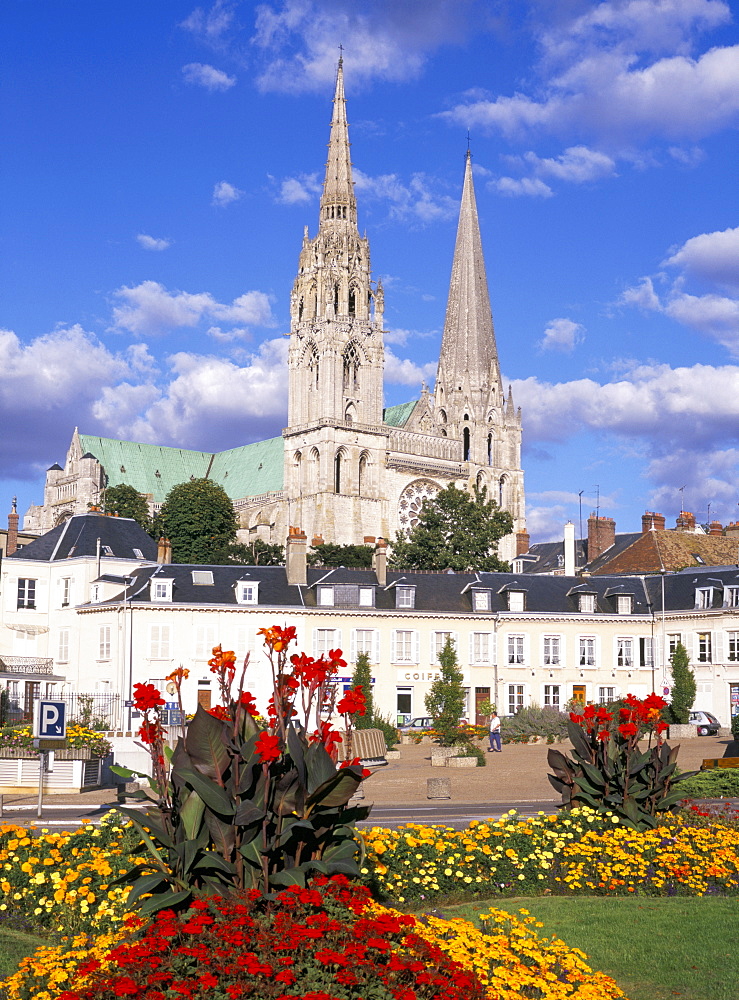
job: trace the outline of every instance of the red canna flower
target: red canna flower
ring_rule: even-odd
[[[159,691],[154,685],[147,683],[138,683],[134,685],[133,693],[134,695],[134,707],[140,711],[145,711],[163,706],[165,702],[161,696]]]
[[[249,692],[245,691],[241,693],[240,700],[241,704],[251,716],[256,717],[259,713],[253,696]]]
[[[336,707],[336,711],[341,714],[354,715],[364,715],[366,711],[366,706],[365,697],[361,686],[358,686],[353,689],[347,691],[338,703]]]
[[[638,731],[638,727],[634,722],[629,722],[618,726],[618,730],[624,737],[629,737],[637,735]]]
[[[257,741],[255,747],[258,756],[263,763],[267,763],[279,759],[281,755],[281,751],[279,743],[279,737],[262,731]]]

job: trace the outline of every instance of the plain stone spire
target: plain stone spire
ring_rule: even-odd
[[[343,72],[343,61],[340,57],[338,64],[326,170],[320,205],[319,228],[324,229],[339,221],[350,223],[355,229],[357,225],[356,202],[352,177],[350,150]]]
[[[448,393],[467,385],[472,391],[500,386],[500,374],[473,182],[470,152],[466,158],[464,182],[438,372],[438,379]]]

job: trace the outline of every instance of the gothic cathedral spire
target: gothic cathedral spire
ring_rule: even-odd
[[[320,205],[319,229],[329,229],[336,223],[347,222],[346,228],[357,229],[356,200],[353,187],[343,74],[343,59],[340,57],[337,72],[327,163]]]

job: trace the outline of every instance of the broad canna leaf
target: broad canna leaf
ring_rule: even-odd
[[[196,770],[181,767],[178,772],[181,778],[197,792],[203,800],[208,808],[220,814],[227,816],[232,816],[234,812],[234,802],[225,792],[222,787],[213,780],[206,777]]]
[[[248,827],[260,823],[264,820],[265,814],[264,810],[259,808],[254,802],[248,799],[245,799],[238,804],[233,820],[234,825]]]
[[[201,826],[205,803],[195,790],[189,790],[187,797],[180,808],[180,816],[187,838],[192,839],[196,838]]]
[[[571,721],[567,723],[567,730],[569,738],[576,752],[584,759],[590,761],[591,757],[591,748],[588,740],[581,726]]]
[[[570,797],[571,784],[554,775],[549,774],[547,777],[550,783],[557,792],[561,794],[563,798],[563,802],[568,801]]]
[[[606,782],[603,773],[595,766],[586,762],[582,762],[582,768],[584,773],[593,787],[598,788],[603,788]]]
[[[363,779],[356,769],[349,767],[333,772],[332,776],[316,789],[306,800],[306,816],[317,806],[324,808],[346,804],[354,793]]]
[[[211,715],[199,704],[195,716],[188,726],[185,742],[185,748],[191,760],[191,766],[204,775],[221,783],[223,774],[229,763],[229,756],[226,746],[227,735],[225,723]]]
[[[177,892],[167,893],[153,896],[145,900],[139,908],[139,912],[143,917],[154,913],[162,909],[170,909],[177,910],[184,909],[184,904],[189,902],[192,898],[192,890],[188,889],[184,889]]]
[[[232,823],[223,821],[214,813],[210,810],[206,810],[204,816],[204,820],[213,843],[216,849],[224,859],[228,859],[233,851],[235,844],[235,838],[236,828]]]
[[[307,773],[304,750],[304,743],[300,738],[296,729],[292,723],[288,726],[287,741],[288,751],[298,774],[300,783],[303,787],[307,787]]]
[[[295,886],[304,887],[306,880],[306,873],[301,867],[294,867],[276,872],[270,874],[270,884],[283,887]]]
[[[336,766],[331,759],[322,743],[314,743],[307,748],[304,755],[307,773],[307,780],[306,787],[310,796],[336,773]]]
[[[298,771],[293,769],[279,779],[273,793],[272,807],[277,816],[285,816],[297,811],[299,805],[302,806],[304,801],[303,791],[299,779]]]

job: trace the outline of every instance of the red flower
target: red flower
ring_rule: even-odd
[[[207,710],[208,713],[218,719],[226,721],[231,721],[231,716],[228,709],[221,705],[217,705]]]
[[[138,735],[142,742],[148,745],[153,744],[159,738],[163,737],[163,731],[159,722],[152,722],[144,721],[138,731]]]
[[[340,768],[341,769],[349,767],[354,767],[356,766],[361,767],[361,763],[360,758],[356,757],[351,760],[346,760],[341,763]],[[362,778],[365,778],[371,775],[372,771],[366,768],[361,768]]]
[[[161,696],[159,691],[154,685],[147,683],[138,683],[134,685],[134,707],[140,711],[145,711],[163,706],[165,702]]]
[[[635,736],[638,732],[638,728],[636,724],[632,722],[630,722],[618,726],[618,731],[625,737]]]
[[[607,742],[610,738],[610,731],[607,729],[603,729],[598,733],[596,738],[602,742]]]
[[[255,748],[258,755],[263,764],[279,759],[281,755],[281,751],[279,743],[279,737],[276,735],[272,735],[266,732],[262,732],[257,740]]]
[[[341,714],[353,715],[355,714],[364,715],[366,711],[366,706],[365,697],[361,686],[358,686],[346,692],[343,697],[338,703],[336,707],[337,712]]]
[[[259,714],[254,697],[248,692],[245,691],[241,693],[240,700],[241,704],[251,716],[255,717]]]
[[[278,653],[283,652],[296,637],[296,628],[292,627],[282,628],[278,626],[274,626],[269,629],[262,629],[258,630],[258,634],[263,634],[265,645],[269,646],[273,651]]]

